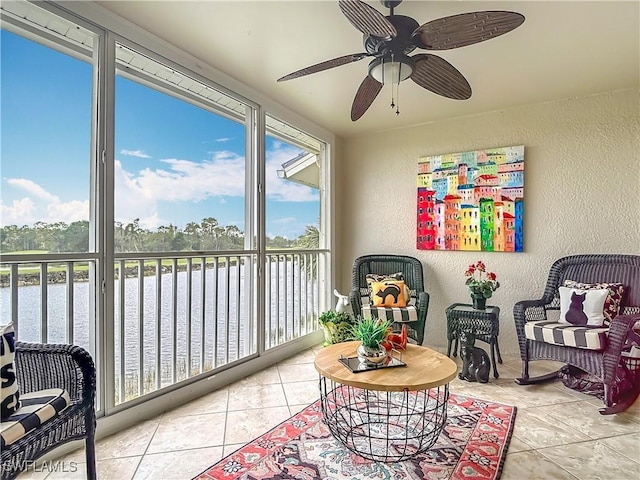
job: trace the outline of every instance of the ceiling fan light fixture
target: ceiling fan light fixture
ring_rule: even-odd
[[[369,75],[383,85],[388,83],[397,84],[409,78],[412,74],[414,69],[413,64],[409,57],[405,55],[399,56],[384,56],[373,60],[369,66]]]

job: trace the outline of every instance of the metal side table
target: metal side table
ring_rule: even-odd
[[[459,333],[463,331],[475,333],[476,339],[489,344],[491,360],[493,367],[494,378],[499,378],[496,362],[496,353],[498,363],[502,363],[498,342],[499,328],[499,319],[500,309],[496,306],[487,306],[485,310],[477,310],[470,304],[455,303],[451,305],[446,309],[447,324],[447,335],[448,343],[447,356],[451,357],[451,350],[452,342],[454,345],[453,354],[454,358],[458,352],[458,345]]]

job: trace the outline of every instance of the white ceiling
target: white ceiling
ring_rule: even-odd
[[[414,17],[420,24],[445,16],[479,10],[510,10],[523,14],[526,19],[523,25],[506,35],[481,43],[448,51],[434,52],[453,64],[468,79],[473,91],[471,99],[464,101],[447,99],[425,90],[408,80],[400,84],[400,115],[396,116],[390,105],[390,87],[385,86],[369,110],[356,123],[350,120],[351,104],[356,91],[365,76],[370,58],[287,82],[275,83],[279,77],[307,66],[347,54],[363,52],[362,37],[341,12],[336,1],[233,1],[99,1],[100,5],[125,18],[344,138],[363,133],[391,129],[518,106],[630,88],[640,88],[640,1],[546,1],[404,1],[394,13]],[[378,1],[367,1],[381,12],[389,13]],[[425,52],[417,49],[413,54]]]

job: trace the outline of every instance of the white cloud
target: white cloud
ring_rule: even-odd
[[[59,202],[53,203],[47,206],[48,223],[52,222],[61,221],[68,224],[75,221],[82,220],[88,220],[90,208],[89,200],[82,201],[78,200],[73,200],[65,203]]]
[[[156,200],[150,197],[146,191],[139,186],[134,176],[130,173],[124,170],[120,161],[116,160],[114,178],[116,197],[114,219],[125,224],[131,222],[137,218],[141,219],[139,224],[145,228],[153,228],[160,225],[157,211]],[[153,222],[158,222],[156,226]]]
[[[200,162],[174,158],[163,159],[161,168],[146,167],[138,171],[126,171],[119,160],[115,161],[114,181],[116,193],[115,216],[116,221],[128,223],[139,217],[141,226],[152,229],[177,220],[164,218],[159,202],[199,202],[215,198],[218,204],[225,205],[227,196],[245,197],[245,160],[243,156],[225,150],[212,153],[210,159]],[[6,179],[7,185],[25,193],[11,196],[5,195],[5,199],[12,198],[8,204],[1,203],[0,225],[23,225],[41,221],[49,223],[61,221],[67,223],[79,220],[87,220],[89,216],[89,201],[78,199],[65,202],[38,184],[26,178]],[[281,165],[298,154],[299,150],[277,141],[276,147],[269,151],[266,166],[266,195],[271,200],[286,202],[318,201],[318,190],[278,178],[277,171]],[[133,155],[142,158],[150,158],[141,150],[121,150],[122,155]]]
[[[13,200],[10,204],[0,203],[0,226],[17,225],[30,225],[39,221],[47,223],[63,222],[69,224],[76,221],[89,219],[89,200],[72,200],[68,202],[62,202],[59,197],[55,196],[33,181],[25,179],[7,179],[7,184],[18,189],[25,190],[28,196]]]
[[[272,223],[284,225],[289,224],[296,221],[297,219],[294,217],[284,217],[282,218],[276,219],[272,221]]]
[[[165,159],[161,160],[169,167],[165,169],[153,169],[147,168],[139,172],[137,176],[131,175],[131,180],[151,199],[169,201],[200,201],[210,197],[223,195],[234,196],[245,196],[245,171],[244,158],[231,152],[222,151],[215,153],[212,159],[200,162],[178,159]]]
[[[131,150],[121,149],[120,154],[127,156],[132,156],[140,158],[146,158],[144,159],[151,158],[151,156],[147,154],[146,154],[141,150]]]
[[[54,202],[59,201],[58,197],[49,193],[43,188],[41,186],[30,180],[22,178],[15,178],[13,179],[7,179],[7,183],[12,186],[25,190],[30,195],[48,202]]]
[[[34,211],[35,205],[31,199],[26,197],[21,199],[12,201],[11,205],[0,204],[0,226],[16,225],[21,226],[31,223],[27,219],[31,217]]]
[[[233,138],[229,137],[222,137],[217,139],[216,138],[216,142],[223,142],[221,143],[227,142],[233,140]]]
[[[165,225],[170,222],[164,220],[159,217],[157,213],[155,213],[149,216],[140,218],[139,225],[144,229],[154,230],[161,225]]]

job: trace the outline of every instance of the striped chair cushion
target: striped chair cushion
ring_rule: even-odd
[[[53,418],[69,406],[71,402],[68,392],[62,389],[55,388],[22,394],[20,398],[22,407],[1,423],[0,434],[0,447],[3,448],[12,444],[21,438],[29,432]]]
[[[607,339],[608,327],[597,328],[591,327],[578,326],[546,320],[527,322],[525,325],[525,335],[527,339],[534,340],[557,345],[563,345],[592,350],[603,350],[607,344]]]
[[[401,329],[401,324],[409,322],[417,321],[417,311],[414,305],[408,305],[405,307],[376,307],[370,304],[364,304],[362,307],[362,314],[363,318],[385,318],[392,322],[393,331],[399,332]],[[417,331],[409,326],[407,330],[409,344],[410,343],[416,344]]]
[[[363,318],[384,318],[395,323],[413,322],[418,320],[416,306],[410,305],[403,307],[376,307],[370,304],[362,305],[362,314]]]

